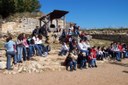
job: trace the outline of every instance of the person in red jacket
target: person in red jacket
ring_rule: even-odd
[[[97,67],[96,62],[96,57],[97,53],[95,45],[94,47],[92,47],[91,51],[92,61],[91,65],[92,63],[92,67]]]

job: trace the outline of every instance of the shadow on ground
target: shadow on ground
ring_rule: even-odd
[[[122,71],[124,73],[128,73],[128,71],[124,71],[126,70]]]
[[[116,62],[110,62],[110,64],[118,65],[121,66],[128,67],[128,63]]]

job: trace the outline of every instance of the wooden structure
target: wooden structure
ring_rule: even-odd
[[[51,12],[48,14],[44,16],[43,16],[39,19],[40,23],[40,27],[44,26],[42,25],[47,25],[47,29],[48,27],[51,31],[54,27],[55,29],[59,26],[58,22],[59,24],[59,20],[62,20],[62,24],[63,22],[62,26],[63,24],[62,28],[66,28],[66,20],[65,15],[70,12],[66,11],[60,10],[53,10],[55,11]]]

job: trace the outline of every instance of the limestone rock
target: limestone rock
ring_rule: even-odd
[[[2,61],[1,63],[0,61],[0,69],[5,69],[6,67],[6,62]]]

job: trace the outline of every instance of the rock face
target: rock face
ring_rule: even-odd
[[[37,57],[33,57],[30,61],[26,61],[22,63],[16,64],[18,65],[13,66],[13,70],[11,71],[6,70],[2,73],[6,74],[10,74],[25,73],[33,73],[34,72],[39,73],[45,71],[57,71],[55,70],[60,71],[65,69],[65,67],[60,64],[64,61],[65,58],[64,57],[62,58],[55,58],[47,57],[43,58],[45,57],[41,57],[35,56]],[[5,67],[5,65],[4,65],[0,63],[0,64],[2,67],[0,68],[4,69]]]
[[[10,33],[15,32],[20,32],[18,33],[25,32],[32,32],[33,29],[37,26],[39,26],[39,20],[35,18],[21,18],[23,19],[19,19],[15,22],[7,22],[3,24],[2,24],[1,28],[1,32],[3,33],[12,32]]]
[[[6,67],[6,62],[5,61],[1,61],[0,64],[0,69],[5,69]]]

